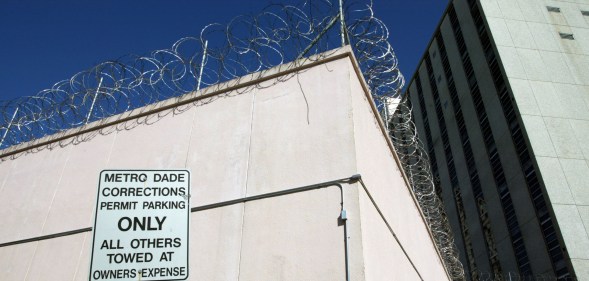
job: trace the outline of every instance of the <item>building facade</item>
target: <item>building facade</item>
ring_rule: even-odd
[[[423,145],[429,156],[436,189],[444,202],[468,280],[589,280],[589,181],[585,178],[589,173],[589,1],[503,0],[452,0],[449,4],[405,93],[404,101],[414,109],[412,117]]]

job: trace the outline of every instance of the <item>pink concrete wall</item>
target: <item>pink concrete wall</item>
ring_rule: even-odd
[[[95,132],[61,141],[61,145],[38,148],[0,161],[0,243],[91,227],[99,173],[104,169],[190,169],[191,175],[192,207],[338,179],[361,173],[420,272],[430,280],[443,280],[445,276],[436,252],[382,134],[348,55],[298,72],[261,82],[257,86],[222,94],[173,111],[169,110],[102,129],[103,134]],[[345,255],[343,225],[338,221],[341,205],[340,191],[336,186],[323,189],[248,202],[191,214],[190,274],[192,280],[341,280],[345,278]],[[344,205],[349,214],[348,235],[351,280],[410,280],[416,273],[372,208],[358,184],[344,185],[346,199]],[[10,246],[0,247],[0,275],[3,280],[87,280],[92,232]]]

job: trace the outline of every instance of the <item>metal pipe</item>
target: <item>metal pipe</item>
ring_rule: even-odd
[[[345,199],[343,187],[341,184],[337,183],[333,185],[337,185],[340,189],[341,197],[341,205],[340,218],[342,222],[344,229],[344,235],[345,261],[346,281],[350,281],[349,256],[349,239],[348,234],[347,223],[348,215],[344,205],[345,203],[344,197]]]
[[[360,177],[359,181],[364,190],[375,208],[384,222],[397,243],[405,256],[415,271],[418,276],[422,281],[424,280],[419,271],[406,250],[388,222],[373,198],[362,179]]]

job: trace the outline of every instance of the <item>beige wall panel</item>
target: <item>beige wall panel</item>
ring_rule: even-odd
[[[67,161],[70,147],[62,148],[58,147],[52,150],[47,149],[21,156],[14,163],[13,170],[10,176],[6,181],[0,197],[0,226],[0,243],[33,237],[41,234],[46,219],[54,197],[55,191],[60,181],[64,166]]]
[[[543,23],[527,22],[535,42],[539,50],[559,52],[560,50],[559,45],[557,40],[560,40],[560,36],[556,33],[554,31],[551,25]]]
[[[55,194],[43,232],[44,235],[73,230],[92,226],[93,222],[93,213],[96,202],[96,198],[99,175],[101,170],[105,169],[115,137],[114,133],[106,135],[97,135],[91,140],[87,142],[82,142],[72,146],[72,150],[76,151],[76,153],[71,153],[66,164],[60,183]]]
[[[584,225],[576,205],[553,205],[554,211],[558,220],[560,229],[569,255],[571,259],[582,259],[589,260],[589,242],[589,237],[585,231]]]
[[[589,280],[589,260],[585,259],[571,259],[572,264],[576,271],[578,281],[584,281]]]
[[[552,204],[575,204],[569,185],[567,183],[566,178],[558,158],[548,157],[536,157],[539,169],[543,176],[544,181],[549,198]]]
[[[570,54],[565,56],[566,62],[575,80],[576,84],[583,85],[589,85],[589,56],[583,55]]]
[[[193,118],[194,108],[175,115],[170,109],[165,111],[117,125],[118,130],[109,161],[105,169],[150,169],[181,168],[185,166],[191,125]]]
[[[485,12],[485,14],[489,17],[498,17],[502,18],[504,16],[503,15],[499,6],[496,0],[482,0],[480,2]]]
[[[194,114],[194,122],[191,129],[192,133],[188,155],[187,167],[191,172],[191,184],[192,206],[198,206],[243,197],[245,193],[250,142],[252,109],[253,103],[254,90],[235,96],[222,96],[210,103],[197,107]]]
[[[583,159],[583,153],[581,149],[581,144],[579,144],[574,136],[573,130],[570,124],[567,119],[561,118],[553,118],[546,117],[544,120],[553,145],[558,157],[563,158],[570,158]]]
[[[82,247],[76,267],[76,271],[73,280],[76,281],[88,281],[90,267],[90,263],[92,247],[93,233],[91,232],[86,232],[85,234],[84,243]]]
[[[533,115],[540,115],[540,110],[531,87],[529,81],[522,79],[510,79],[511,86],[513,90],[514,97],[518,105],[519,110],[522,115],[526,114]]]
[[[569,120],[575,136],[578,143],[581,144],[581,150],[582,148],[584,158],[589,160],[589,121],[581,120],[571,120],[573,119]],[[587,93],[588,99],[589,97],[589,93]]]
[[[0,277],[4,280],[12,281],[13,280],[25,280],[27,273],[37,246],[38,241],[37,242],[29,243],[0,248]]]
[[[247,195],[253,195],[352,176],[355,171],[353,148],[353,134],[351,120],[351,110],[349,98],[349,72],[347,60],[338,60],[305,71],[283,82],[279,86],[263,89],[256,93],[254,104],[254,112],[247,187]]]
[[[418,274],[412,266],[395,239],[380,216],[365,192],[360,191],[360,205],[362,225],[363,248],[364,252],[365,268],[366,280],[370,280],[379,281],[377,280],[388,281],[397,280],[401,281],[420,280]],[[444,276],[439,278],[434,280],[444,280]]]
[[[574,79],[571,74],[565,60],[564,54],[557,52],[548,51],[544,51],[540,50],[540,54],[542,58],[543,62],[546,67],[550,68],[551,72],[551,81],[555,83],[568,83],[573,84],[575,83]]]
[[[516,48],[521,48],[536,49],[536,46],[534,42],[533,37],[530,31],[529,31],[527,23],[525,21],[515,20],[510,20],[506,19],[505,22],[506,24],[514,44]],[[494,30],[491,31],[494,32]]]
[[[589,173],[589,168],[584,160],[574,159],[564,159],[560,159],[560,164],[564,173],[575,202],[578,205],[582,205],[589,206],[589,183],[587,180],[587,176]],[[589,254],[587,258],[589,259]],[[586,249],[589,250],[589,247]]]
[[[239,271],[240,275],[239,280],[250,281],[291,280],[295,281],[306,280],[345,280],[345,268],[344,227],[338,224],[341,200],[339,187],[329,187],[322,189],[249,202],[245,204],[245,210],[241,259]],[[361,262],[362,256],[350,256],[352,263]]]
[[[230,206],[197,212],[191,213],[190,238],[190,275],[193,280],[223,281],[228,280],[238,280],[241,243],[242,236],[241,234],[244,204],[238,204]]]
[[[45,240],[38,242],[36,251],[27,274],[26,280],[73,280],[76,273],[78,261],[84,244],[85,233]]]
[[[515,78],[526,79],[526,73],[517,53],[517,49],[513,47],[498,46],[498,51],[503,60],[503,65],[507,76],[511,78]]]
[[[349,71],[346,60],[337,60],[318,67],[309,69],[281,83],[279,87],[265,88],[256,93],[254,110],[250,158],[247,187],[247,195],[254,195],[272,191],[337,179],[351,176],[355,169],[353,149],[353,133],[351,129],[351,111],[349,99]]]
[[[534,0],[517,0],[519,6],[524,17],[526,21],[531,22],[544,22],[546,21],[541,6],[536,4]],[[486,7],[485,9],[485,14],[486,12]],[[492,1],[494,0],[489,0]]]
[[[541,116],[527,115],[521,115],[524,124],[529,136],[531,145],[536,156],[556,157],[556,152],[554,146],[552,142],[544,120]]]
[[[0,160],[0,193],[1,195],[5,183],[10,176],[11,170],[12,172],[13,161],[4,161]]]
[[[498,3],[500,8],[503,15],[506,19],[523,20],[524,18],[522,12],[519,7],[517,1],[509,0],[496,0]]]
[[[494,36],[495,45],[509,47],[514,47],[514,43],[511,36],[505,20],[502,18],[492,17],[488,17],[487,20],[490,29]]]

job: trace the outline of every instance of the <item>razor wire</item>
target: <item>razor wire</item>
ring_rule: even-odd
[[[458,252],[445,210],[440,198],[436,193],[435,184],[435,180],[432,175],[429,158],[419,138],[413,119],[411,106],[408,102],[408,97],[404,97],[398,104],[388,123],[389,134],[404,170],[415,195],[421,207],[428,225],[432,233],[437,246],[440,251],[446,266],[453,280],[464,280],[464,270],[462,265],[458,258]]]
[[[181,38],[168,49],[157,50],[142,56],[130,55],[96,65],[33,95],[0,102],[0,149],[13,149],[20,145],[75,128],[81,128],[88,123],[105,120],[113,121],[124,118],[133,112],[142,112],[152,104],[193,93],[201,89],[250,75],[261,78],[264,70],[287,63],[295,63],[307,60],[321,60],[342,45],[342,41],[349,43],[379,111],[385,111],[388,98],[399,97],[404,83],[404,77],[399,71],[397,58],[388,40],[389,32],[384,23],[375,17],[371,0],[346,1],[343,7],[338,6],[338,0],[303,0],[295,5],[270,5],[257,14],[237,16],[227,24],[212,23],[204,27],[198,36]],[[422,149],[413,148],[413,154],[400,154],[411,183],[451,278],[463,279],[463,270],[458,258],[449,227],[444,227],[443,210],[439,203],[433,199],[430,186],[431,178],[427,164],[427,156]],[[400,145],[395,138],[399,126],[391,135],[398,151],[411,145]],[[401,123],[407,132],[415,132],[409,124]],[[417,139],[412,139],[412,145],[418,145]]]
[[[327,0],[306,0],[297,5],[270,5],[257,15],[245,15],[237,16],[227,24],[216,23],[205,26],[198,37],[188,37],[177,40],[170,49],[156,50],[145,56],[130,55],[96,65],[33,95],[0,102],[0,149],[37,139],[136,109],[171,98],[178,97],[214,85],[294,61],[299,58],[320,59],[327,52],[341,46],[339,24],[340,14],[338,5]],[[382,22],[373,16],[372,2],[364,3],[357,1],[345,6],[344,12],[349,23],[345,29],[356,56],[377,103],[384,96],[397,95],[404,79],[397,69],[397,61],[392,48],[387,41],[388,31]]]

